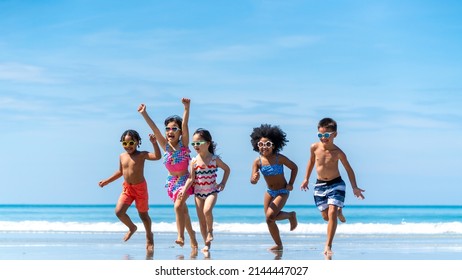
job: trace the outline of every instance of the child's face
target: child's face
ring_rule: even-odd
[[[334,138],[336,137],[337,133],[332,131],[328,131],[328,129],[324,127],[320,127],[318,130],[318,138],[321,140],[319,141],[325,145],[326,145],[330,143],[333,143]]]
[[[197,153],[208,151],[208,150],[210,143],[206,141],[198,134],[194,134],[192,138],[192,140],[191,144]]]
[[[274,149],[274,143],[268,138],[262,137],[257,144],[257,145],[259,149],[259,153],[264,156],[268,156],[272,154]]]
[[[180,136],[181,136],[181,129],[176,122],[172,121],[173,122],[168,123],[166,127],[165,128],[166,137],[169,142],[173,142],[178,141]]]
[[[122,145],[125,151],[130,154],[134,153],[137,149],[138,142],[131,137],[130,135],[126,135],[123,140],[122,143]]]

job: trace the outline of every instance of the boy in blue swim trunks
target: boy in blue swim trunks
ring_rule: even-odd
[[[338,164],[340,160],[346,171],[353,190],[354,195],[360,199],[364,199],[363,194],[364,190],[357,187],[355,175],[353,170],[348,161],[345,153],[338,147],[334,143],[334,139],[337,135],[337,124],[332,118],[323,118],[318,125],[318,137],[320,141],[311,145],[310,152],[310,158],[307,165],[306,174],[304,180],[301,185],[301,189],[305,191],[308,189],[308,183],[310,175],[316,165],[317,180],[314,186],[314,198],[316,205],[321,212],[323,219],[328,222],[327,231],[327,238],[324,253],[327,257],[333,255],[332,248],[332,244],[337,226],[337,219],[344,223],[346,220],[342,213],[342,209],[344,205],[346,186],[340,175]]]

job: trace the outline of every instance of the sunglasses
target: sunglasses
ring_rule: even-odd
[[[191,144],[193,147],[202,145],[203,144],[207,142],[205,141],[199,141],[195,142],[192,142]]]
[[[165,131],[167,132],[171,131],[176,132],[181,129],[177,127],[165,127]]]
[[[128,146],[132,146],[136,144],[136,142],[132,140],[130,141],[122,141],[122,146],[126,147]]]
[[[273,146],[273,143],[271,141],[267,141],[265,142],[259,141],[257,144],[258,147],[260,148],[267,147],[269,148]]]
[[[319,133],[317,134],[318,138],[326,138],[326,139],[330,138],[331,134],[336,133],[334,132],[327,132],[323,133]]]

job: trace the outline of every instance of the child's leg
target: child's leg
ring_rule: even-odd
[[[338,212],[337,210],[338,221],[339,220],[343,223],[347,222],[346,221],[346,219],[344,215],[343,214],[342,207],[337,207]]]
[[[273,203],[279,203],[279,198],[277,197],[281,197],[281,198],[285,196],[283,203],[279,206],[273,209],[278,209],[280,210],[276,210],[273,214],[273,216],[276,215],[274,218],[276,221],[288,219],[290,222],[290,230],[292,231],[296,228],[298,224],[296,216],[296,212],[293,211],[289,212],[282,211],[282,209],[285,205],[286,202],[288,198],[288,195],[280,195],[275,198],[274,197]],[[277,215],[276,211],[278,211]]]
[[[139,212],[139,216],[142,221],[145,228],[146,233],[147,247],[148,250],[153,250],[154,246],[154,243],[152,229],[152,224],[151,219],[148,213],[149,212]]]
[[[174,242],[176,243],[182,247],[183,245],[184,247],[184,237],[185,221],[185,217],[184,212],[185,202],[188,196],[183,196],[183,197],[176,199],[174,205],[174,209],[176,217],[176,221],[178,236],[176,241]]]
[[[198,246],[196,237],[195,232],[192,227],[191,221],[188,209],[188,207],[185,203],[183,208],[184,210],[185,229],[187,230],[188,234],[190,237],[190,242],[191,246],[193,249],[197,249]]]
[[[327,238],[325,247],[324,254],[328,255],[332,255],[333,254],[332,249],[332,245],[334,237],[336,232],[337,224],[337,217],[338,219],[337,213],[338,209],[336,205],[329,205],[329,208],[327,209],[328,219],[327,234]]]
[[[294,215],[280,211],[284,206],[288,198],[288,195],[280,195],[274,198],[265,191],[264,200],[264,209],[266,218],[266,222],[268,226],[269,231],[276,245],[270,248],[270,250],[283,250],[282,242],[280,237],[279,230],[276,224],[276,220],[288,219]]]
[[[137,228],[137,227],[126,213],[130,205],[126,204],[122,203],[124,202],[119,201],[115,209],[115,213],[119,220],[126,225],[129,229],[129,230],[124,237],[123,241],[128,241],[132,235],[136,232]]]
[[[206,241],[207,239],[207,228],[206,219],[204,214],[204,210],[205,200],[202,199],[198,197],[195,197],[196,210],[199,222],[201,234],[203,238],[205,245],[205,247],[201,250],[204,251],[208,251],[210,248],[210,241],[208,245]]]
[[[215,206],[217,199],[217,193],[214,193],[206,197],[204,204],[203,211],[205,217],[207,234],[206,243],[213,241],[213,215],[212,211],[214,206]]]

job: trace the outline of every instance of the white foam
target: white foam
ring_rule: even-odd
[[[350,234],[462,234],[462,222],[451,222],[449,223],[404,223],[398,224],[376,223],[370,223],[338,224],[337,233]],[[109,222],[60,222],[38,221],[22,221],[18,222],[0,221],[0,232],[104,232],[123,232],[127,230],[125,226],[120,222],[111,223]],[[215,223],[214,228],[214,232],[219,232],[237,234],[268,234],[268,229],[266,223],[253,224],[249,223]],[[299,223],[297,229],[291,232],[288,223],[278,223],[279,228],[281,233],[306,234],[325,234],[327,227],[327,223]],[[160,223],[153,223],[152,228],[154,232],[176,232],[176,223],[170,223],[162,222]],[[144,230],[142,222],[137,225],[140,232]],[[198,223],[193,223],[194,228],[199,229]]]

